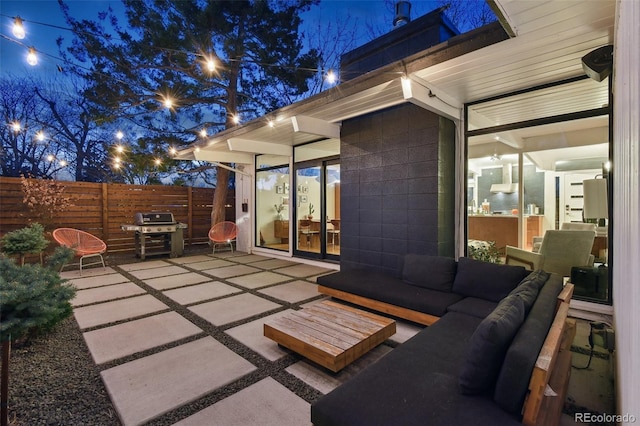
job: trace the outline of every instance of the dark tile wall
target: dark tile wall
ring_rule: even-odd
[[[479,207],[485,198],[488,200],[492,211],[498,211],[506,214],[510,214],[512,209],[518,208],[519,197],[518,193],[505,194],[503,193],[490,193],[490,186],[495,183],[501,183],[502,179],[502,173],[500,168],[487,168],[482,170],[478,180],[478,195],[477,206]],[[525,207],[529,204],[534,204],[538,206],[542,215],[544,212],[544,192],[545,176],[544,172],[537,172],[535,165],[524,165],[524,190],[525,196],[524,203]],[[513,183],[518,183],[520,179],[519,166],[513,166],[512,173]],[[469,200],[472,206],[472,200]]]
[[[342,122],[341,139],[341,266],[343,270],[363,267],[394,273],[401,263],[403,255],[409,253],[454,256],[454,169],[454,126],[452,122],[417,106],[406,104]]]

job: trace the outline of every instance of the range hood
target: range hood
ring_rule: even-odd
[[[502,183],[498,184],[492,184],[490,188],[490,193],[512,193],[517,192],[518,188],[518,184],[512,182],[512,164],[504,164],[502,168]]]

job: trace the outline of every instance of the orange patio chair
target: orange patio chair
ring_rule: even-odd
[[[79,266],[81,276],[83,267],[100,264],[106,269],[102,253],[106,252],[107,246],[102,240],[91,234],[77,229],[69,228],[59,228],[54,230],[52,235],[56,242],[63,246],[68,247],[74,251],[76,256],[80,256]],[[100,258],[90,263],[85,263],[84,260],[93,257]],[[66,266],[77,265],[69,263],[62,266],[61,270]]]
[[[224,245],[228,244],[233,253],[233,242],[236,239],[238,230],[237,229],[237,225],[233,222],[228,221],[224,221],[216,224],[210,229],[208,236],[211,243],[213,247],[213,253],[215,253],[215,249],[217,245]]]

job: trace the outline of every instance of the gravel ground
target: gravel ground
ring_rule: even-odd
[[[9,424],[14,426],[57,425],[73,426],[77,425],[108,426],[121,424],[100,376],[100,371],[141,356],[140,354],[99,366],[94,364],[75,319],[72,315],[59,324],[51,333],[36,338],[22,345],[14,345],[11,352],[9,395]],[[148,423],[149,426],[165,426],[170,425],[266,377],[270,376],[308,402],[312,402],[319,397],[320,393],[295,377],[285,372],[285,368],[299,360],[299,356],[292,353],[275,362],[268,361],[228,336],[224,332],[227,328],[254,320],[250,318],[222,327],[216,327],[199,318],[167,297],[162,301],[200,327],[207,334],[212,336],[256,366],[257,370],[235,382],[184,406],[171,411]],[[111,255],[104,260],[110,267],[140,261],[129,255]],[[143,355],[149,355],[203,336],[199,335],[146,351]],[[211,252],[206,246],[186,251],[185,256]],[[158,292],[130,276],[156,297],[162,297]]]
[[[50,334],[36,338],[23,345],[13,345],[10,362],[9,407],[9,425],[120,425],[118,419],[96,367],[87,348],[74,318],[70,317],[58,325]]]

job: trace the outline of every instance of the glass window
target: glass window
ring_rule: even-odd
[[[282,157],[267,155],[256,156],[256,165],[258,169],[256,173],[256,237],[255,246],[264,247],[285,251],[289,251],[290,183],[290,175],[288,163],[288,157]]]

